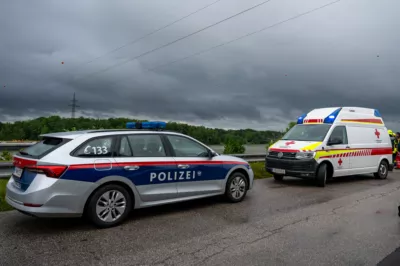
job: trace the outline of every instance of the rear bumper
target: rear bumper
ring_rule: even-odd
[[[93,188],[93,183],[74,181],[63,180],[41,177],[34,180],[26,191],[23,191],[15,187],[13,178],[10,179],[6,188],[6,200],[9,205],[18,210],[24,213],[39,217],[78,217],[82,215],[85,203]]]
[[[285,176],[290,176],[302,178],[307,179],[314,179],[316,175],[316,171],[319,164],[313,159],[296,160],[294,159],[281,159],[266,157],[265,164],[265,168],[268,173],[273,174],[278,174],[273,169],[278,169],[285,170]]]

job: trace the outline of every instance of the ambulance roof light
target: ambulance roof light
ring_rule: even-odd
[[[333,123],[335,120],[337,116],[341,110],[343,108],[339,108],[337,109],[324,119],[324,123],[330,124],[334,124]]]
[[[377,117],[382,117],[378,109],[375,109],[374,111],[374,115]]]
[[[307,113],[304,113],[304,114],[299,117],[298,116],[297,123],[298,124],[303,124],[304,119],[307,115]]]
[[[156,121],[149,121],[147,122],[127,122],[126,124],[126,128],[129,129],[165,129],[166,127],[166,122]]]

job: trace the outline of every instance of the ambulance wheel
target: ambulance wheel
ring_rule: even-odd
[[[242,201],[245,197],[247,193],[247,190],[249,186],[247,178],[241,173],[239,172],[234,172],[228,179],[227,181],[225,195],[228,201],[235,203]]]
[[[90,198],[86,210],[86,217],[95,225],[100,228],[107,228],[115,226],[119,224],[125,220],[129,214],[132,208],[132,200],[127,190],[123,187],[119,185],[115,184],[110,184],[101,187],[97,190],[94,193]]]
[[[388,163],[384,160],[382,160],[378,168],[378,172],[374,173],[374,177],[377,179],[386,179],[388,175]]]
[[[316,176],[316,180],[317,186],[321,187],[325,187],[328,175],[328,173],[327,164],[323,163],[318,169]]]
[[[281,175],[274,174],[273,176],[275,181],[282,181],[284,177],[285,176]]]

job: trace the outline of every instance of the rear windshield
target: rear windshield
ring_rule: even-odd
[[[325,137],[331,126],[330,124],[300,124],[296,125],[286,133],[282,139],[283,140],[305,141],[323,141]]]
[[[20,154],[23,155],[30,157],[37,158],[43,157],[45,155],[56,149],[62,145],[69,141],[69,139],[58,138],[50,137],[44,137],[43,140],[35,144],[20,151]]]

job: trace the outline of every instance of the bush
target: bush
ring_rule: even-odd
[[[12,155],[11,153],[7,151],[3,151],[0,155],[0,160],[7,161],[12,161],[13,156]]]
[[[225,144],[223,154],[241,154],[245,153],[245,149],[244,144],[237,140],[228,140]]]

